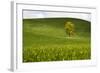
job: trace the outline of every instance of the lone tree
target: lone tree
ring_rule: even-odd
[[[65,24],[65,30],[67,35],[68,33],[69,37],[73,35],[74,35],[75,28],[73,23],[69,21],[68,20]]]

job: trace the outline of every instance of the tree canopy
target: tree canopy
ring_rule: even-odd
[[[74,29],[75,31],[74,23],[73,23],[69,21],[68,20],[65,24],[65,26],[66,34],[70,36],[69,37],[73,35],[74,35]]]

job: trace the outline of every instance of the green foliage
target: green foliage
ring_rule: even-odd
[[[71,22],[69,21],[65,23],[65,27],[66,33],[67,34],[70,36],[74,35],[75,31],[74,33],[75,29],[74,24]]]
[[[89,45],[88,47],[84,45],[79,44],[82,46],[73,45],[75,46],[67,45],[68,46],[61,44],[63,45],[58,45],[60,46],[57,45],[53,45],[51,48],[51,45],[45,46],[38,46],[34,48],[35,47],[24,48],[23,53],[23,60],[24,58],[23,62],[34,62],[49,61],[55,61],[70,60],[79,60],[90,59],[90,49]]]
[[[90,35],[90,22],[78,19],[66,18],[47,18],[45,19],[24,19],[23,22],[23,62],[32,62],[55,61],[72,60],[81,60],[90,59],[91,57],[91,48],[90,43],[91,45],[90,40],[91,40]],[[69,21],[74,23],[75,25],[75,32],[77,32],[77,36],[71,37],[66,37],[65,29],[64,28],[63,23],[64,25],[66,21]]]

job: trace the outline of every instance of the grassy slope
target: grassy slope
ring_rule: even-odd
[[[86,59],[90,59],[90,22],[78,19],[70,18],[48,18],[44,19],[24,19],[23,22],[23,37],[24,35],[23,40],[23,61],[26,62],[32,62],[45,61],[49,61],[66,60],[75,60]],[[76,28],[75,33],[76,35],[72,37],[69,38],[66,34],[64,29],[64,25],[66,21],[70,21],[74,23],[75,25],[75,30]]]

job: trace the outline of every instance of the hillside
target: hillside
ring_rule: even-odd
[[[71,18],[43,18],[41,19],[23,19],[23,52],[24,50],[23,55],[24,53],[23,58],[24,59],[26,59],[22,61],[26,62],[30,62],[45,61],[49,61],[49,60],[51,61],[60,60],[64,59],[63,58],[64,57],[66,58],[64,60],[75,60],[80,59],[78,60],[83,59],[90,59],[90,41],[91,33],[90,35],[91,31],[91,23],[87,21],[81,19]],[[70,21],[74,23],[75,27],[75,35],[71,37],[68,37],[68,36],[65,31],[64,26],[64,25],[66,21]],[[62,56],[66,53],[68,53],[63,51],[69,51],[69,54],[66,54],[70,56],[70,58],[67,58],[67,56],[65,56],[62,57],[62,59],[60,57],[60,59],[56,57],[53,53],[53,52],[57,52],[59,48],[60,51],[56,54],[58,55],[63,52]],[[41,59],[38,59],[37,58],[34,54],[32,51],[34,51],[36,55],[42,54],[48,52],[50,56],[51,53],[53,55],[49,58],[48,56],[47,59],[48,60],[43,59],[43,57],[41,56],[37,56]],[[77,53],[76,55],[75,54],[76,57],[72,57],[73,53]],[[80,51],[82,52],[82,56],[80,56],[78,57],[77,55],[78,54],[79,55],[81,54]],[[50,49],[51,50],[50,48],[54,48],[52,49],[54,50],[49,53]],[[27,52],[31,52],[31,53],[29,56]],[[71,48],[73,50],[68,50]],[[75,47],[76,49],[76,50],[74,49]],[[44,55],[43,55],[43,56],[47,57]],[[63,50],[61,49],[64,48]],[[81,49],[84,48],[83,50]],[[54,56],[55,58],[52,57]],[[62,52],[60,52],[61,50]],[[33,53],[33,55],[31,54]],[[34,59],[35,57],[36,59]],[[30,59],[32,60],[29,60]]]

